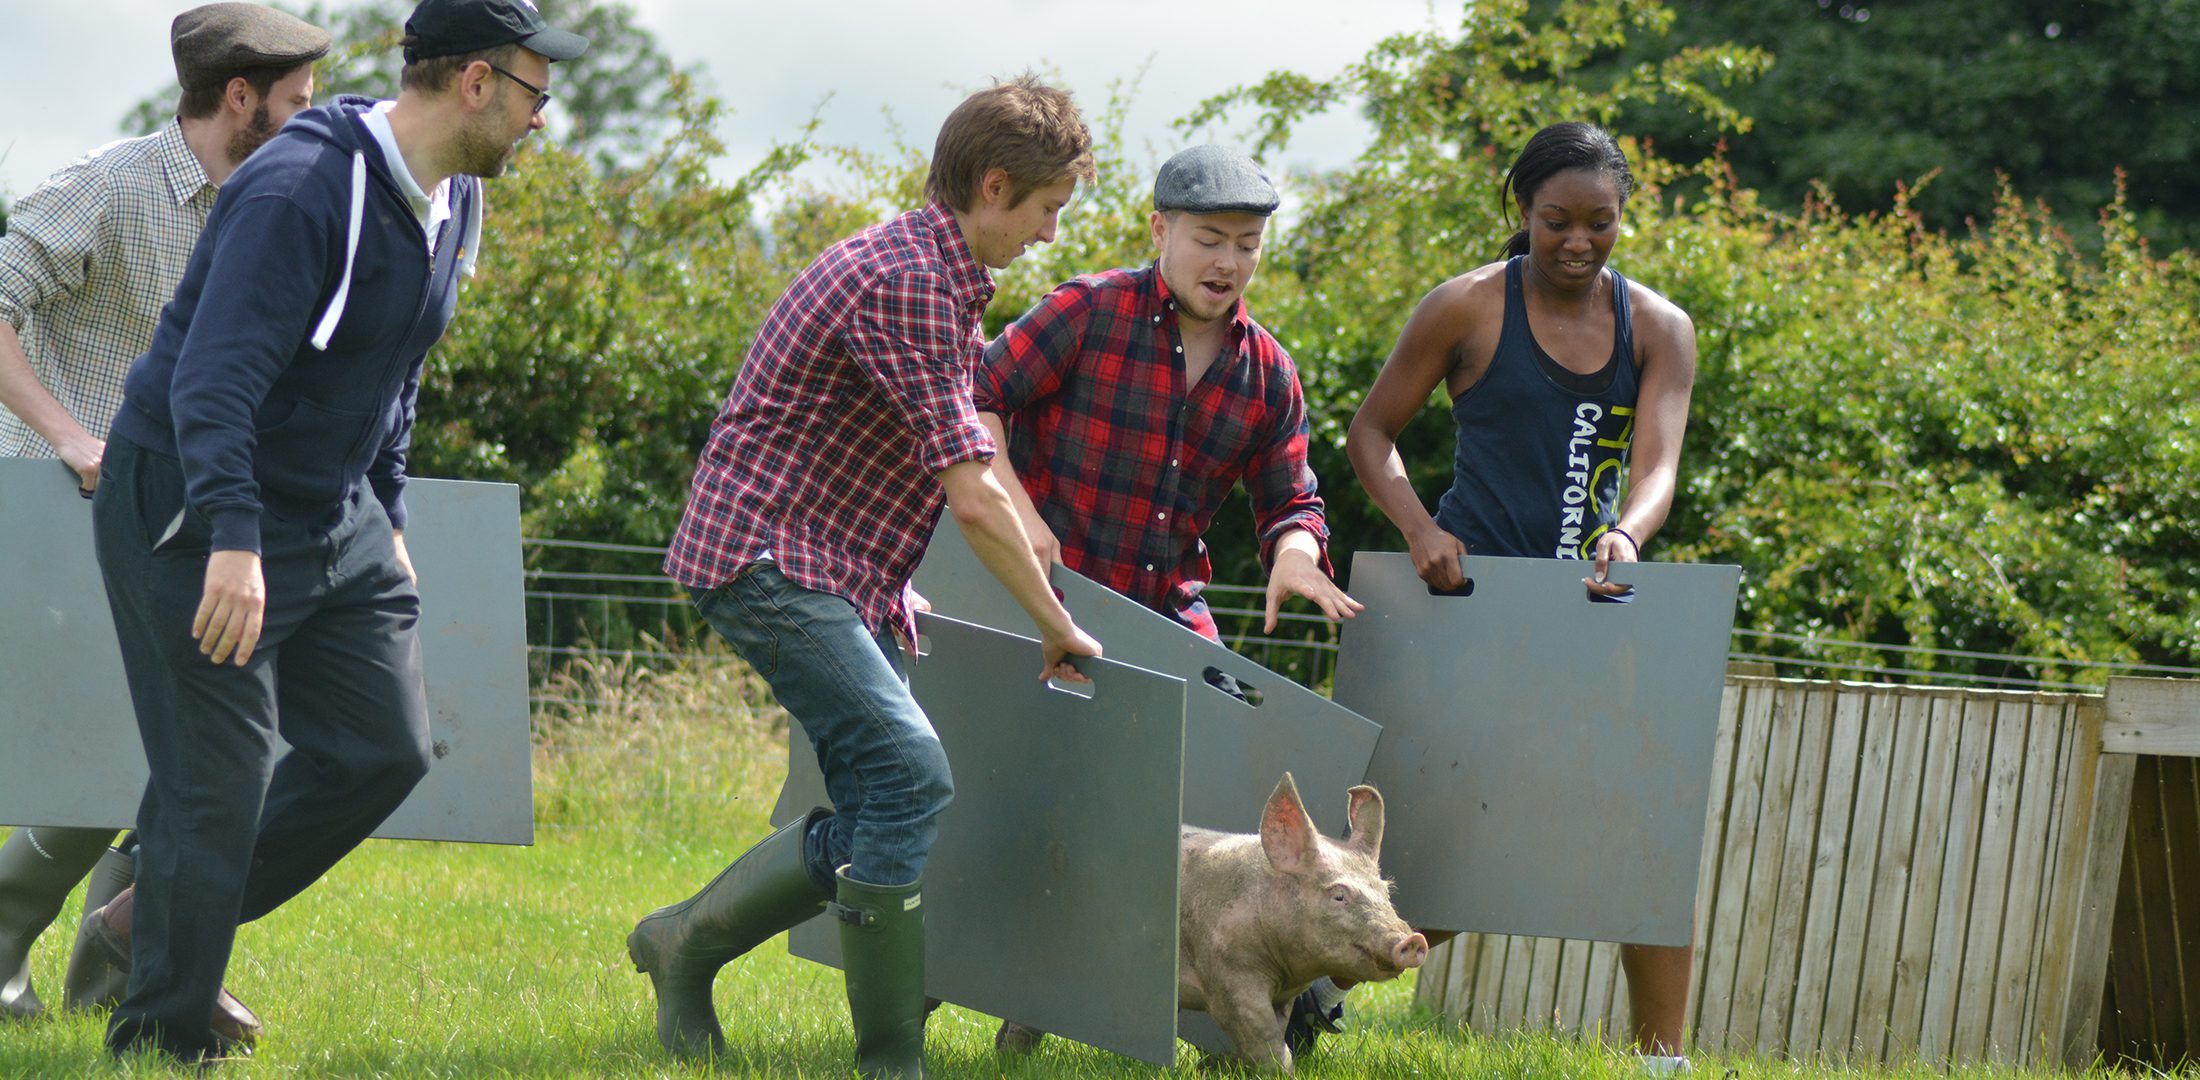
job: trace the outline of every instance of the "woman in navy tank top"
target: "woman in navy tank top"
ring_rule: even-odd
[[[1612,136],[1591,124],[1563,123],[1538,131],[1513,164],[1504,187],[1522,219],[1504,258],[1440,284],[1421,301],[1350,425],[1347,454],[1370,497],[1404,536],[1421,579],[1442,590],[1464,585],[1460,556],[1470,554],[1590,560],[1589,589],[1612,595],[1625,589],[1610,580],[1609,563],[1635,561],[1670,511],[1696,363],[1694,329],[1687,315],[1670,301],[1606,267],[1634,180]],[[1626,946],[1622,949],[1639,1050],[1661,1065],[1679,1067],[1692,955],[1687,947]],[[1448,390],[1457,431],[1453,482],[1432,516],[1408,481],[1395,439],[1440,384]]]

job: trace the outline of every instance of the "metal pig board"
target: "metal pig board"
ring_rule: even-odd
[[[1368,606],[1342,635],[1335,696],[1384,725],[1369,777],[1391,806],[1382,863],[1397,880],[1396,906],[1407,921],[1424,928],[1669,945],[1690,944],[1715,735],[1740,569],[1715,565],[1626,564],[1614,577],[1636,587],[1629,603],[1591,603],[1581,581],[1591,570],[1584,562],[1469,556],[1462,565],[1474,588],[1468,597],[1432,596],[1404,553],[1358,552],[1352,561],[1351,592]]]
[[[1184,823],[1226,831],[1256,831],[1262,807],[1284,771],[1292,772],[1318,828],[1335,836],[1346,830],[1347,789],[1363,781],[1381,730],[1374,722],[1061,565],[1051,566],[1051,582],[1080,626],[1102,644],[1105,658],[1180,677],[1187,683],[1185,774],[1195,780],[1184,791]],[[976,557],[952,517],[944,517],[912,582],[941,615],[1012,632],[1030,634],[1030,619]],[[1260,693],[1261,704],[1255,707],[1208,684],[1203,673],[1213,667]]]
[[[0,464],[0,607],[7,614],[0,644],[0,823],[122,828],[133,822],[147,772],[91,535],[91,503],[76,495],[74,477],[53,459],[5,459]],[[421,637],[432,735],[439,758],[405,803],[373,834],[380,837],[520,844],[532,843],[532,789],[517,487],[510,485],[414,479],[407,489],[407,545],[421,579]]]
[[[1037,679],[1040,655],[1035,641],[927,614],[919,619],[927,654],[909,669],[911,684],[946,747],[957,787],[926,867],[927,995],[1166,1067],[1175,1057],[1179,850],[1185,682],[1104,659],[1082,665],[1093,681],[1089,698],[1050,687]],[[782,825],[827,800],[814,753],[803,735],[792,733],[789,779],[773,814]],[[800,957],[840,967],[838,923],[818,917],[791,932],[789,950]]]

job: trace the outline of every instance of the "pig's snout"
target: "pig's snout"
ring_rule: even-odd
[[[1425,961],[1429,950],[1428,942],[1422,934],[1416,932],[1408,935],[1395,945],[1392,952],[1392,960],[1395,966],[1402,970],[1420,967]]]

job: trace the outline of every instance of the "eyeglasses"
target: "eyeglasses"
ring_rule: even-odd
[[[495,64],[484,61],[495,72],[509,79],[529,92],[537,95],[532,110],[533,114],[540,114],[552,98],[550,91],[534,85]]]

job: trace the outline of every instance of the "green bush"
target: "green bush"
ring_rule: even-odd
[[[1680,557],[1737,562],[1750,569],[1743,602],[1746,625],[1844,638],[2061,658],[2191,664],[2200,638],[2200,496],[2200,376],[2190,363],[2200,299],[2191,252],[2158,259],[2137,238],[2121,197],[2101,213],[2098,260],[2082,257],[2044,209],[2005,192],[1993,219],[1968,236],[1921,230],[1902,198],[1894,213],[1853,218],[1824,205],[1793,219],[1763,212],[1746,193],[1726,191],[1687,211],[1643,223],[1628,260],[1695,315],[1703,355],[1684,469],[1685,494],[1667,534]],[[2068,679],[2077,673],[2052,667],[2021,673]],[[1928,658],[1886,658],[1898,666],[1934,666]],[[1999,672],[2004,665],[1977,662],[1954,669]]]

